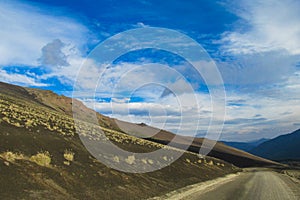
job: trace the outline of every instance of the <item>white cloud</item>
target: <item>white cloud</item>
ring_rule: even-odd
[[[85,59],[80,51],[89,38],[89,31],[85,26],[74,20],[61,16],[49,15],[45,10],[13,1],[0,2],[0,21],[1,25],[0,34],[1,39],[0,48],[0,65],[4,66],[17,65],[26,65],[35,67],[39,65],[38,60],[42,54],[42,48],[56,39],[67,45],[54,48],[54,54],[60,56],[57,63],[47,57],[45,64],[53,65],[50,70],[39,76],[11,73],[0,69],[0,80],[28,86],[48,86],[41,82],[53,77],[57,77],[63,85],[73,85],[77,75],[81,76],[79,85],[84,92],[95,88],[100,74],[105,70],[104,76],[100,80],[97,90],[101,97],[113,97],[114,117],[138,123],[143,122],[162,128],[174,131],[178,128],[183,115],[185,119],[180,134],[188,134],[198,130],[203,133],[207,130],[212,112],[210,95],[197,92],[203,81],[195,71],[186,66],[173,66],[179,73],[161,65],[150,64],[144,65],[136,63],[121,63],[109,68],[91,59]],[[299,61],[300,47],[300,26],[299,1],[293,0],[282,1],[260,0],[249,1],[243,0],[230,4],[232,11],[241,19],[232,31],[225,32],[222,36],[221,43],[222,51],[234,57],[235,61],[219,63],[220,70],[226,85],[232,85],[227,87],[227,96],[229,102],[224,130],[223,138],[230,139],[270,137],[297,128],[291,124],[299,124],[300,112],[300,78],[295,65]],[[203,78],[209,78],[209,84],[221,84],[212,71],[213,63],[201,62],[194,62],[202,66]],[[180,39],[172,37],[164,40],[166,45],[192,47],[189,43],[182,44]],[[111,104],[106,102],[96,102],[95,107],[99,112],[109,113],[111,109]],[[132,94],[145,98],[144,102],[129,102]],[[165,87],[173,91],[178,96],[168,95],[162,96]],[[83,62],[89,67],[78,74],[80,67]],[[216,103],[214,111],[220,111],[223,104]],[[196,89],[196,95],[197,102],[193,101],[192,88]],[[221,122],[224,117],[218,112],[215,118]],[[114,47],[126,46],[128,42],[125,40]],[[93,107],[93,101],[86,100],[86,105]],[[81,93],[75,97],[91,97]],[[189,76],[190,84],[184,79]],[[143,28],[143,22],[136,25]],[[148,45],[153,44],[146,40]],[[50,47],[51,57],[53,52]],[[200,110],[196,109],[199,104]],[[200,124],[197,128],[198,119]],[[129,115],[128,109],[132,111]]]
[[[220,139],[231,140],[249,140],[258,139],[264,137],[271,138],[283,133],[288,133],[299,127],[295,125],[299,123],[300,113],[300,92],[299,94],[300,83],[299,74],[296,73],[287,80],[283,85],[275,86],[272,88],[258,88],[249,93],[241,93],[232,89],[227,91],[227,102],[224,130]],[[180,129],[180,134],[190,135],[197,131],[205,134],[209,125],[213,111],[218,122],[222,122],[223,118],[221,110],[222,104],[217,102],[212,109],[210,94],[197,93],[181,93],[177,96],[169,95],[162,98],[158,98],[153,102],[132,102],[128,99],[119,100],[111,102],[98,102],[87,100],[85,105],[94,108],[98,111],[119,119],[135,123],[139,123],[143,122],[156,127],[176,132]],[[192,101],[194,94],[196,97],[197,101]],[[217,127],[210,127],[213,131]],[[199,121],[199,127],[196,126]]]
[[[114,101],[110,102],[92,101],[88,99],[84,100],[87,106],[95,109],[101,113],[105,113],[112,117],[123,120],[135,123],[146,123],[149,125],[176,132],[179,131],[180,134],[189,135],[195,134],[195,132],[199,129],[206,131],[210,122],[212,107],[209,94],[191,93],[182,93],[175,96],[170,95],[160,99],[160,94],[156,94],[158,98],[153,102],[132,102],[127,99],[124,101]],[[220,121],[224,118],[220,113],[215,113]],[[217,112],[219,108],[214,108]],[[199,127],[197,126],[199,122]]]
[[[285,50],[292,54],[300,54],[300,11],[299,13],[300,3],[298,0],[287,0],[283,1],[279,0],[253,0],[251,1],[246,0],[225,2],[228,9],[242,19],[236,24],[236,30],[225,32],[222,37],[221,43],[223,43],[223,50],[233,54],[247,54],[281,50]]]
[[[193,89],[192,85],[188,83],[184,76],[173,68],[163,65],[155,63],[150,64],[134,63],[121,63],[107,67],[105,64],[99,64],[95,61],[87,59],[84,64],[87,68],[80,71],[77,78],[79,88],[82,90],[89,90],[97,88],[96,92],[102,94],[106,94],[112,97],[118,98],[120,96],[137,94],[142,95],[146,99],[159,98],[158,94],[162,94],[165,88],[168,88],[176,94],[187,93],[192,93]],[[60,73],[61,75],[65,74],[64,69],[68,69],[70,67],[64,67],[61,72],[56,72],[56,74]],[[72,59],[69,60],[70,66],[74,65]]]
[[[67,17],[51,15],[45,10],[28,5],[15,1],[0,1],[0,25],[1,23],[0,36],[1,40],[0,47],[0,64],[7,66],[17,64],[21,65],[34,66],[38,65],[37,59],[41,57],[41,48],[55,39],[59,39],[65,43],[75,45],[79,48],[82,48],[86,44],[89,32],[87,28],[81,24]]]
[[[101,102],[95,102],[88,99],[84,100],[88,106],[94,108],[101,113],[107,114],[113,112],[112,117],[136,123],[144,122],[153,126],[173,131],[177,130],[183,116],[184,120],[180,134],[192,134],[196,129],[205,134],[211,119],[211,113],[215,110],[215,118],[218,122],[222,122],[224,116],[222,116],[222,102],[217,102],[212,109],[210,94],[201,93],[186,89],[184,79],[166,68],[153,64],[142,65],[129,63],[120,63],[120,64],[107,69],[98,92],[102,92],[99,97],[103,97],[103,93],[107,95],[106,97],[116,97],[112,99],[113,103]],[[226,82],[234,84],[237,88],[240,82],[245,85],[250,84],[244,91],[233,88],[227,87],[227,92],[228,100],[232,105],[228,104],[227,111],[226,122],[222,137],[223,139],[260,138],[262,133],[264,137],[271,137],[282,132],[291,130],[296,128],[290,124],[295,124],[300,117],[295,111],[300,111],[300,108],[296,102],[300,100],[299,95],[294,94],[298,92],[291,90],[299,87],[298,74],[293,75],[294,68],[285,68],[285,63],[277,61],[274,57],[274,62],[278,64],[278,69],[275,71],[272,65],[269,61],[264,62],[262,56],[261,61],[251,57],[244,61],[249,67],[246,71],[236,69],[240,76],[240,80],[235,82]],[[158,83],[162,84],[168,88],[174,90],[176,95],[171,95],[161,96],[164,88],[155,90],[156,85],[151,85],[140,91],[135,89],[145,86],[145,83]],[[143,96],[145,100],[138,102],[130,101],[131,95]],[[261,63],[261,66],[256,67],[255,63]],[[193,95],[196,95],[196,101],[193,101]],[[96,74],[95,71],[91,70],[92,74]],[[233,73],[228,73],[232,78]],[[259,68],[266,64],[265,68]],[[199,119],[199,127],[196,126]],[[200,110],[196,109],[199,104]],[[227,81],[231,80],[229,75]],[[251,87],[252,83],[257,85]],[[281,76],[286,76],[284,80]],[[240,101],[243,105],[238,105]],[[276,127],[277,131],[272,130]],[[126,91],[135,91],[133,93]],[[213,130],[217,127],[211,127]],[[249,62],[253,63],[249,66]],[[93,85],[96,81],[92,81]],[[274,85],[275,82],[279,84]]]
[[[137,28],[142,28],[149,27],[149,25],[145,25],[143,22],[139,22],[134,26]]]
[[[226,87],[228,104],[227,109],[226,125],[225,123],[223,138],[233,140],[239,140],[247,138],[252,139],[264,137],[273,137],[283,133],[287,133],[297,128],[295,125],[300,117],[300,104],[299,69],[297,66],[300,60],[300,23],[300,2],[293,0],[282,1],[276,0],[259,0],[249,1],[244,0],[240,1],[225,1],[225,6],[241,19],[232,25],[233,29],[222,34],[222,39],[219,41],[221,46],[220,50],[225,59],[231,57],[225,61],[219,61],[218,66],[221,72]]]
[[[248,55],[235,55],[235,59],[233,60],[217,63],[220,70],[225,84],[237,85],[240,88],[246,85],[259,85],[262,87],[274,84],[281,83],[285,81],[292,75],[297,71],[296,65],[300,60],[300,56],[293,56],[284,51],[285,52],[275,51],[277,52],[272,51],[272,52],[257,53]]]
[[[26,75],[14,73],[8,73],[4,70],[1,70],[0,68],[0,80],[6,82],[15,84],[19,84],[25,86],[34,86],[39,87],[48,86],[48,84],[41,83],[35,80],[37,79],[30,77],[29,77]]]
[[[243,138],[255,139],[257,138],[266,137],[270,138],[281,134],[290,132],[299,127],[292,126],[299,121],[300,115],[300,99],[299,90],[297,91],[298,95],[295,95],[296,91],[287,88],[290,86],[282,86],[268,89],[261,89],[257,88],[258,91],[253,91],[253,93],[249,93],[227,92],[227,99],[228,103],[227,108],[227,124],[225,124],[224,134],[223,137],[227,139],[236,140]],[[275,92],[274,96],[265,94]],[[261,94],[259,90],[264,90]]]

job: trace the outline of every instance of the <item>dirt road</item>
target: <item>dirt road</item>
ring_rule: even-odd
[[[280,174],[276,172],[269,170],[265,170],[256,169],[241,173],[240,175],[224,178],[217,181],[199,185],[198,187],[196,186],[185,191],[181,191],[177,193],[174,193],[168,197],[160,198],[158,199],[173,199],[180,200],[178,199],[191,200],[205,200],[209,199],[226,200],[290,200],[296,200],[300,199],[300,184],[294,181],[286,175]]]

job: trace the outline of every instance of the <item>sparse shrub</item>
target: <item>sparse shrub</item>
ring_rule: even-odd
[[[165,156],[162,158],[166,161],[168,161],[168,160],[167,156]]]
[[[28,118],[26,122],[25,123],[26,128],[27,127],[31,127],[35,126],[35,122],[33,120],[29,119]]]
[[[13,123],[11,124],[17,127],[24,127],[18,122],[14,122],[16,123]]]
[[[113,161],[119,163],[120,161],[119,157],[118,156],[114,156]]]
[[[34,162],[39,165],[42,166],[50,166],[51,161],[51,157],[49,152],[47,151],[43,152],[40,152],[35,155],[34,155],[30,157],[30,161]]]
[[[2,157],[6,160],[10,162],[14,162],[15,160],[15,154],[12,152],[6,152],[2,154]]]
[[[64,158],[68,161],[70,161],[70,162],[74,160],[74,157],[75,153],[69,150],[65,150],[64,154]]]
[[[153,160],[149,159],[148,158],[148,163],[152,165],[153,164],[154,164]]]
[[[133,155],[131,156],[127,156],[129,157],[125,159],[126,162],[131,165],[132,164],[133,164],[135,160],[135,156]]]
[[[68,166],[70,165],[70,162],[68,161],[64,161],[63,163]]]
[[[2,118],[2,120],[8,123],[10,123],[10,119],[9,118],[5,116],[5,117]]]
[[[3,153],[2,152],[1,157],[7,161],[12,162],[16,161],[14,160],[23,159],[24,157],[24,155],[22,154],[16,153],[10,152],[12,151],[8,151]]]
[[[145,164],[147,164],[147,160],[145,159],[141,159],[141,161]]]
[[[212,160],[208,162],[208,165],[214,165],[213,161]]]

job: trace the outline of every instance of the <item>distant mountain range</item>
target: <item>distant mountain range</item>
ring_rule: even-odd
[[[300,160],[300,129],[288,134],[281,135],[273,139],[266,139],[264,138],[259,140],[248,142],[231,142],[223,141],[223,143],[227,145],[247,152],[257,156],[272,160],[277,161]]]
[[[249,152],[259,156],[269,159],[277,161],[298,160],[300,160],[300,129],[288,134],[282,135],[264,142],[260,144]]]
[[[269,140],[270,139],[263,138],[261,139],[248,142],[238,142],[222,141],[222,142],[227,145],[238,149],[243,150],[247,152],[249,152],[256,147],[262,143],[263,143]]]

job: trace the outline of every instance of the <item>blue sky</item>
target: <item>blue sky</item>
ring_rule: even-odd
[[[96,0],[81,1],[77,0],[67,1],[42,0],[38,1],[16,1],[0,0],[0,55],[0,81],[31,87],[49,89],[71,97],[74,82],[83,61],[90,65],[89,73],[98,76],[100,68],[89,55],[102,41],[118,33],[131,29],[147,27],[158,27],[172,29],[188,36],[202,45],[214,61],[219,70],[223,80],[226,93],[226,112],[224,128],[220,139],[227,140],[247,141],[264,137],[271,138],[283,133],[287,133],[300,127],[300,12],[300,2],[296,0],[281,1],[277,0],[238,0],[229,1],[225,0],[171,1],[142,0],[138,1]],[[126,54],[117,59],[105,73],[96,90],[96,97],[83,95],[80,97],[87,105],[96,109],[100,112],[121,119],[138,123],[142,122],[186,135],[190,134],[195,130],[202,136],[206,134],[213,112],[217,120],[222,121],[225,116],[217,115],[222,106],[217,103],[213,108],[207,84],[204,80],[185,59],[172,53],[153,49],[146,49]],[[179,127],[182,115],[188,116],[186,122]],[[187,92],[189,84],[194,90],[193,94]],[[87,90],[91,87],[89,82],[82,86]],[[170,88],[178,92],[174,95],[170,92]],[[138,85],[146,82],[158,84]],[[195,96],[197,103],[191,101]],[[174,71],[170,72],[166,65]]]

